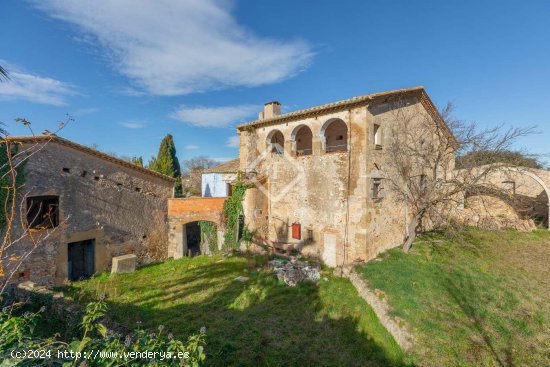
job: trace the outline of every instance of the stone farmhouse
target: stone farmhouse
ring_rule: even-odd
[[[445,125],[423,87],[405,89],[367,95],[284,114],[278,102],[268,102],[258,119],[237,127],[240,138],[240,169],[256,186],[248,190],[243,205],[245,223],[265,245],[286,248],[291,247],[321,259],[331,266],[372,259],[382,251],[401,244],[406,232],[407,208],[390,198],[384,187],[384,167],[389,164],[384,156],[384,141],[392,122],[389,111],[390,102],[398,100],[405,102],[399,107],[429,116],[436,123]]]
[[[172,196],[174,180],[168,177],[98,151],[52,135],[42,135],[31,137],[9,137],[8,141],[19,144],[19,152],[24,152],[28,158],[24,166],[25,184],[19,195],[23,216],[16,215],[12,237],[17,239],[26,229],[29,235],[11,251],[13,256],[21,256],[33,248],[32,239],[40,240],[41,244],[34,249],[15,274],[13,281],[30,280],[39,284],[52,285],[87,277],[97,272],[109,270],[113,256],[136,254],[143,263],[155,256],[155,246],[165,246],[160,251],[166,252],[165,244],[156,244],[151,242],[160,230],[165,238],[166,224],[167,200]]]

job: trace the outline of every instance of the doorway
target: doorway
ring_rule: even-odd
[[[68,244],[68,279],[71,281],[75,281],[91,277],[95,272],[95,238],[82,241],[74,242]]]

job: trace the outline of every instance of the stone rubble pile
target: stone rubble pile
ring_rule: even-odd
[[[306,280],[313,281],[317,281],[320,279],[320,275],[318,267],[309,265],[307,261],[298,261],[295,257],[290,257],[290,260],[285,260],[275,259],[268,262],[269,266],[271,266],[276,274],[278,279],[289,286],[294,287],[298,283]]]

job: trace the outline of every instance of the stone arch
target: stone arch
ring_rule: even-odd
[[[547,213],[548,229],[550,232],[550,190],[546,184],[542,179],[542,178],[533,172],[528,170],[523,170],[516,168],[512,168],[512,171],[514,171],[520,174],[526,175],[534,180],[541,186],[547,197],[547,208],[548,212]]]
[[[267,150],[270,153],[281,154],[285,153],[284,152],[285,141],[283,133],[279,130],[277,129],[273,129],[275,130],[270,131],[266,138]]]
[[[312,155],[313,139],[313,134],[311,128],[305,124],[301,124],[294,128],[291,134],[292,152],[298,156],[305,155]]]
[[[321,150],[324,152],[328,152],[345,151],[349,150],[348,139],[348,127],[346,123],[341,119],[337,118],[333,118],[326,121],[321,128],[320,132]]]

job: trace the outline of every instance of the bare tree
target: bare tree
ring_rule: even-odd
[[[187,173],[200,170],[208,169],[220,163],[212,159],[205,156],[198,156],[186,160],[183,162],[184,167],[184,171]]]
[[[406,205],[410,220],[403,246],[403,251],[408,252],[422,227],[434,227],[448,223],[452,217],[452,211],[463,202],[465,195],[477,192],[482,187],[486,190],[491,184],[487,178],[493,173],[520,166],[524,155],[512,156],[508,155],[506,164],[500,163],[504,152],[510,151],[514,142],[519,138],[534,132],[533,128],[514,128],[506,129],[502,126],[479,131],[475,123],[468,123],[452,118],[453,105],[449,103],[439,114],[435,111],[429,112],[415,105],[409,107],[403,100],[391,103],[390,111],[391,121],[388,126],[388,133],[384,143],[384,154],[387,164],[383,169],[386,179],[388,192],[393,194],[393,198]],[[460,169],[454,166],[456,156],[462,157]],[[494,184],[490,189],[498,191],[503,189]]]

